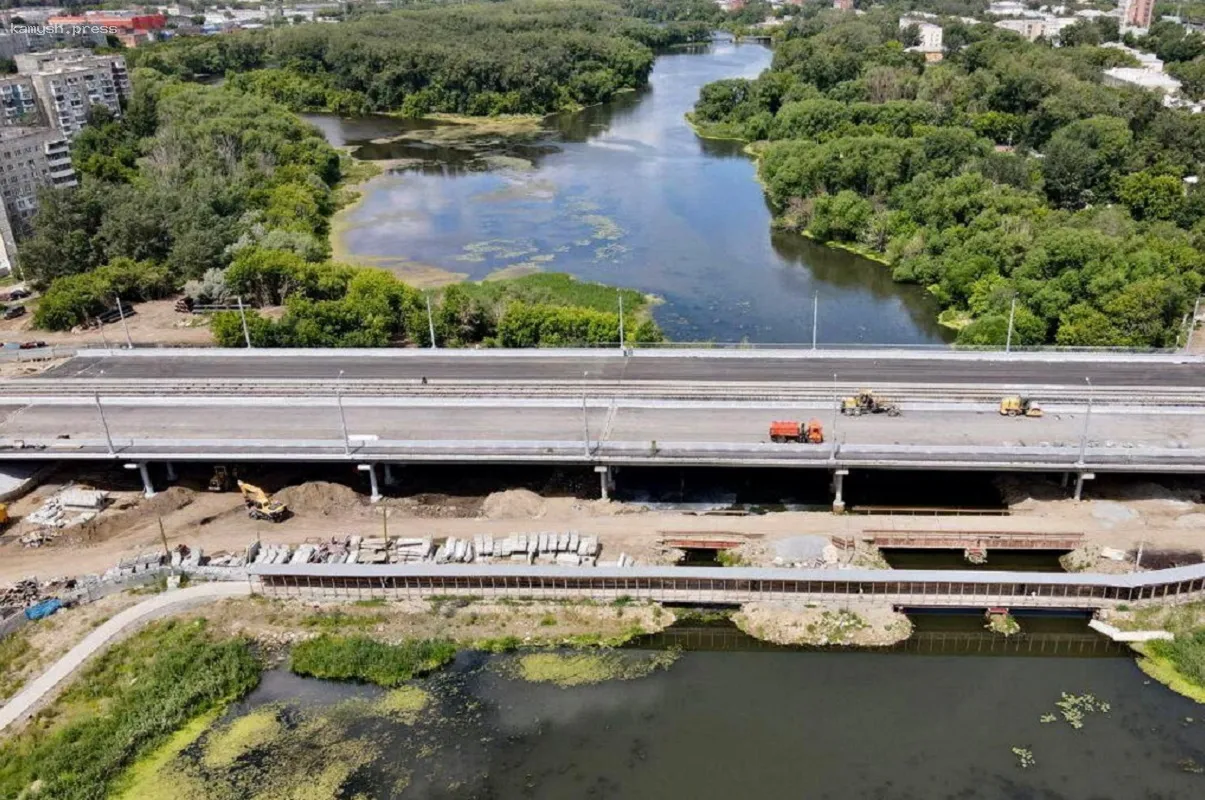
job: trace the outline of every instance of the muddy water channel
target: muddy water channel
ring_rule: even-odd
[[[465,654],[439,675],[414,683],[426,693],[426,705],[392,702],[379,689],[320,682],[273,670],[228,719],[269,718],[271,725],[245,725],[244,742],[207,751],[203,738],[181,757],[235,772],[270,763],[273,770],[308,774],[307,783],[318,789],[334,762],[343,765],[342,797],[403,798],[800,798],[1200,798],[1205,792],[1205,719],[1201,707],[1149,682],[1117,645],[1093,643],[1081,621],[1022,621],[1027,633],[1003,646],[983,646],[979,628],[946,620],[918,620],[915,643],[888,652],[787,650],[754,642],[725,627],[674,628],[647,643],[686,647],[670,667],[637,677],[573,686],[533,682],[510,668],[517,655]],[[1063,693],[1090,697],[1095,710],[1080,714],[1077,729],[1056,705]],[[1028,635],[1050,646],[1041,658],[1021,641]],[[639,660],[651,651],[625,650],[621,655]],[[1024,769],[1014,747],[1033,759]]]
[[[362,202],[335,219],[335,244],[339,257],[393,269],[406,280],[423,281],[520,275],[540,270],[568,272],[587,279],[641,289],[665,299],[655,314],[669,336],[677,340],[811,342],[813,295],[820,294],[819,338],[823,343],[941,343],[935,304],[917,287],[893,284],[887,268],[842,251],[826,249],[798,236],[773,233],[754,162],[737,142],[699,140],[684,120],[704,84],[718,79],[755,76],[770,64],[771,52],[761,45],[722,43],[659,56],[647,90],[623,95],[613,103],[546,120],[538,133],[521,141],[491,136],[468,143],[432,133],[430,122],[411,123],[384,117],[346,120],[320,115],[307,115],[335,145],[352,147],[356,157],[388,163],[392,170],[363,186]]]

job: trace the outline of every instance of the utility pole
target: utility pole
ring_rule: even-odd
[[[818,290],[814,295],[813,314],[812,337],[812,349],[813,351],[817,349],[818,324]]]
[[[345,455],[350,455],[350,443],[342,400],[342,381],[345,370],[339,370],[339,383],[336,388],[336,394],[342,433],[345,447]]]
[[[426,300],[426,304],[429,327],[429,332],[431,343],[430,345],[431,349],[437,349],[435,330],[433,322],[433,318],[430,295],[427,295]]]
[[[1011,304],[1010,311],[1006,344],[1006,353],[1011,352],[1011,341],[1013,336],[1016,305],[1016,295],[1014,294]]]
[[[1089,377],[1084,377],[1088,387],[1088,393],[1087,404],[1083,428],[1081,434],[1081,440],[1078,461],[1079,466],[1083,466],[1084,462],[1088,434],[1093,401],[1093,388]]]
[[[171,554],[166,536],[162,518],[160,515],[158,518],[158,525],[161,536],[162,543],[165,551],[165,554],[168,558],[170,563]]]
[[[94,401],[99,414],[102,425],[104,431],[109,453],[111,455],[115,454],[115,450],[111,436],[109,427],[103,411],[103,407],[100,400],[98,392],[94,392]]]
[[[127,348],[130,349],[133,347],[123,306],[120,297],[116,296],[116,301],[127,342]]]
[[[251,350],[252,346],[251,340],[249,333],[244,305],[240,295],[238,298],[238,307],[241,319],[245,342],[247,348]]]
[[[622,297],[621,292],[617,291],[619,315],[619,345],[622,353],[625,349],[624,320]]]

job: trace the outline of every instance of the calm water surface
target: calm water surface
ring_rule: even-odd
[[[935,304],[918,288],[893,284],[886,268],[841,251],[831,251],[794,235],[771,233],[769,212],[752,162],[735,142],[700,141],[683,120],[704,84],[722,78],[755,76],[770,64],[771,52],[760,45],[719,44],[658,57],[649,88],[622,96],[616,102],[548,120],[547,135],[535,143],[499,146],[487,151],[384,140],[416,125],[386,118],[346,119],[309,115],[335,145],[359,145],[356,155],[371,159],[418,159],[410,167],[376,178],[365,187],[363,202],[341,218],[341,247],[355,258],[400,270],[420,264],[479,279],[498,272],[564,271],[589,279],[638,288],[664,298],[656,317],[673,339],[772,342],[811,341],[813,294],[820,296],[819,338],[822,342],[915,344],[943,342]]]
[[[1199,706],[1151,682],[1113,645],[1092,643],[1084,630],[1068,634],[1066,624],[1024,620],[1025,629],[1062,657],[1033,657],[1020,639],[989,657],[991,645],[941,644],[942,625],[920,623],[919,648],[933,654],[770,650],[736,651],[686,652],[668,671],[635,680],[568,689],[522,682],[493,667],[500,656],[465,655],[447,672],[424,683],[437,699],[420,724],[366,728],[358,733],[384,743],[385,756],[355,776],[355,789],[375,798],[612,798],[660,800],[667,798],[879,798],[927,800],[942,798],[1164,798],[1205,797],[1205,776],[1191,770],[1205,762],[1205,723]],[[272,672],[241,709],[279,701],[310,709],[378,690],[343,686]],[[1113,706],[1109,713],[1088,716],[1082,729],[1038,718],[1054,712],[1061,692],[1090,693]],[[1036,764],[1020,769],[1012,747],[1030,748]],[[395,775],[406,774],[409,784],[399,791]]]

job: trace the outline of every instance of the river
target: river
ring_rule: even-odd
[[[335,220],[338,255],[393,269],[408,279],[457,276],[477,280],[493,275],[518,275],[537,269],[568,272],[585,279],[636,288],[664,299],[655,316],[670,338],[681,341],[811,342],[814,295],[819,297],[818,339],[821,343],[938,344],[949,338],[936,324],[937,305],[920,288],[892,283],[888,268],[846,252],[822,247],[796,235],[771,232],[771,214],[755,176],[756,165],[737,142],[700,140],[683,119],[704,84],[723,78],[755,76],[770,65],[771,51],[759,44],[719,43],[658,56],[648,88],[578,113],[549,117],[539,140],[520,145],[499,145],[487,151],[384,140],[415,129],[415,124],[384,117],[341,119],[325,115],[306,115],[334,144],[356,146],[355,155],[367,159],[407,159],[409,164],[364,184],[362,201]]]
[[[685,644],[687,649],[670,668],[643,677],[569,688],[525,681],[503,667],[516,656],[463,653],[450,668],[419,683],[432,697],[428,707],[405,724],[358,712],[384,695],[380,689],[305,679],[274,669],[231,716],[268,712],[292,731],[257,744],[274,761],[295,760],[320,773],[326,759],[352,759],[342,796],[381,798],[489,798],[496,800],[587,798],[730,800],[734,798],[881,798],[893,800],[1056,798],[1067,799],[1200,798],[1205,790],[1205,723],[1199,706],[1146,679],[1120,647],[1098,639],[1078,621],[1022,620],[1027,633],[1008,641],[984,633],[975,620],[950,623],[949,617],[933,624],[920,617],[914,641],[887,652],[851,651],[823,652],[767,646],[721,625],[718,638],[697,627],[646,645]],[[1109,709],[1084,715],[1081,728],[1072,727],[1056,706],[1063,692],[1092,696]],[[1013,747],[1029,752],[1034,762],[1023,769]]]

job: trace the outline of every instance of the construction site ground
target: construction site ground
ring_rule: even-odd
[[[1097,480],[1087,501],[1071,501],[1056,481],[1001,479],[1001,490],[1012,512],[1009,516],[862,515],[807,511],[737,515],[645,510],[644,506],[566,496],[565,486],[540,494],[525,488],[463,495],[429,493],[389,496],[374,506],[356,487],[354,473],[345,485],[287,472],[254,476],[256,481],[289,505],[293,516],[281,524],[249,520],[238,492],[212,493],[205,490],[207,475],[198,468],[147,500],[138,487],[137,473],[114,467],[64,468],[27,496],[10,505],[11,522],[0,537],[0,584],[33,575],[41,579],[103,572],[123,558],[168,545],[200,546],[207,555],[241,551],[251,542],[291,544],[349,536],[436,537],[573,531],[601,538],[603,561],[613,561],[623,552],[643,563],[672,563],[683,554],[660,540],[688,534],[746,541],[738,550],[742,564],[772,566],[777,540],[806,535],[856,537],[873,530],[1015,531],[1084,534],[1086,543],[1125,550],[1200,550],[1205,519],[1201,488],[1191,483],[1161,485],[1124,479]],[[67,484],[110,490],[112,504],[89,525],[65,529],[52,543],[38,548],[25,548],[16,540],[31,527],[20,519]]]

